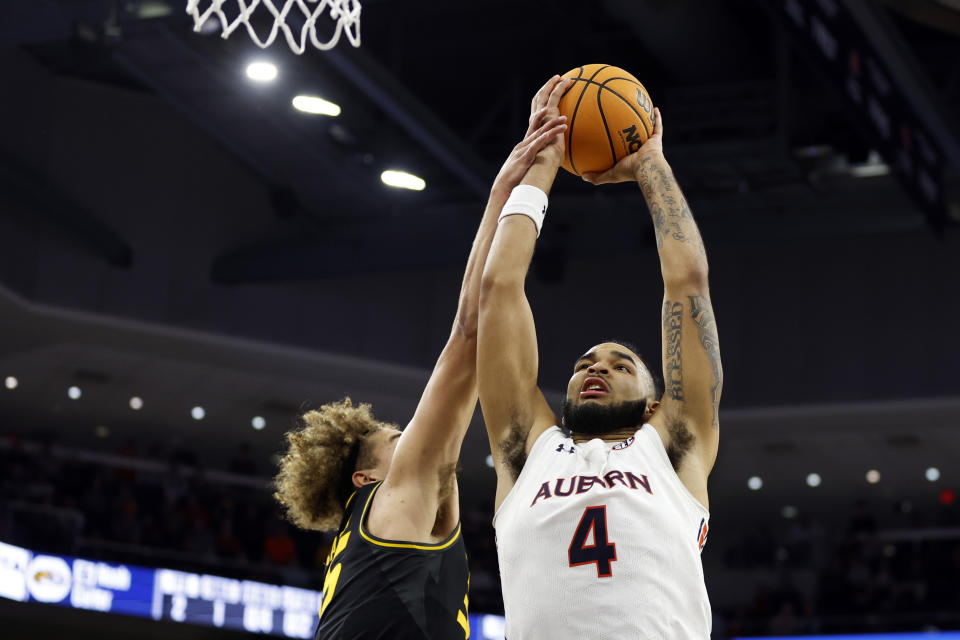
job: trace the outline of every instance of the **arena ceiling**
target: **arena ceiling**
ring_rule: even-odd
[[[861,178],[855,169],[879,164],[864,125],[803,42],[791,37],[775,4],[759,0],[632,0],[452,3],[364,1],[361,47],[294,56],[280,45],[262,53],[240,32],[227,41],[193,32],[180,1],[11,0],[0,23],[0,64],[7,87],[0,109],[0,272],[4,332],[0,363],[21,382],[0,404],[12,430],[54,433],[63,441],[113,449],[132,436],[142,442],[173,436],[227,458],[239,440],[250,440],[263,455],[280,447],[279,434],[300,406],[348,394],[372,402],[386,419],[405,421],[448,330],[462,267],[490,180],[525,127],[530,94],[551,74],[597,60],[625,67],[640,77],[665,114],[667,152],[704,231],[712,257],[716,305],[723,323],[731,431],[714,483],[721,491],[740,496],[748,469],[788,465],[770,451],[790,451],[799,470],[853,448],[864,453],[851,470],[884,461],[891,477],[907,477],[960,444],[947,427],[958,422],[956,361],[960,254],[954,221],[938,231],[892,174]],[[542,344],[547,387],[555,401],[572,353],[606,335],[650,334],[640,347],[657,352],[658,284],[650,224],[635,186],[596,189],[561,174],[531,279]],[[950,2],[888,2],[863,7],[894,64],[907,69],[944,147],[957,147],[960,109],[960,14]],[[637,324],[598,319],[604,336],[587,335],[550,320],[586,299],[593,319],[612,311],[604,302],[638,279],[638,294],[614,310],[646,314]],[[299,91],[317,92],[343,106],[338,118],[308,117],[290,108],[290,96]],[[378,181],[384,168],[402,168],[426,178],[427,189],[418,193],[390,190]],[[464,464],[489,485],[484,434],[473,429]],[[253,58],[269,58],[281,71],[276,83],[257,87],[243,73]],[[957,215],[958,167],[948,161],[946,202]],[[917,423],[930,433],[913,449],[892,446]],[[848,496],[863,491],[861,470],[843,476]],[[598,266],[616,275],[601,285],[583,275]],[[207,406],[207,419],[194,423],[187,412],[196,404]],[[266,416],[268,427],[257,433],[248,426],[252,415]],[[145,398],[143,413],[130,413],[128,395]],[[812,407],[807,421],[792,418],[796,404]],[[77,403],[65,396],[71,383],[85,388]],[[93,438],[97,425],[110,425],[107,443]],[[777,376],[765,367],[771,353],[778,356]],[[638,275],[623,266],[639,255]],[[764,320],[751,311],[762,297]]]

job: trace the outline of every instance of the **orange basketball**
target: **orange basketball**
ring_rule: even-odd
[[[588,64],[564,73],[563,78],[575,78],[574,82],[561,98],[559,105],[560,114],[567,116],[568,127],[565,135],[566,153],[562,167],[577,176],[585,172],[603,171],[610,168],[623,157],[639,149],[653,131],[654,126],[653,105],[649,95],[641,83],[631,74],[617,67],[600,64]]]

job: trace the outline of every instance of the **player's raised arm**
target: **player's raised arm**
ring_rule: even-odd
[[[449,338],[439,357],[412,419],[399,439],[391,465],[370,516],[370,528],[379,536],[402,540],[422,540],[426,534],[433,533],[433,537],[443,537],[454,528],[459,518],[455,487],[455,469],[461,445],[475,408],[477,399],[476,364],[480,286],[481,276],[501,210],[511,191],[524,176],[542,147],[565,128],[564,119],[557,117],[541,122],[545,110],[541,110],[522,141],[514,148],[496,178],[466,266],[457,312]]]
[[[708,474],[716,459],[719,437],[718,409],[723,381],[717,329],[708,287],[708,265],[704,245],[690,208],[663,154],[662,144],[663,128],[662,117],[656,109],[654,133],[639,151],[625,158],[607,173],[583,176],[589,181],[597,184],[635,179],[639,185],[652,216],[665,290],[662,314],[664,395],[660,413],[662,421],[678,416],[695,437],[693,445],[704,472]]]
[[[553,183],[563,155],[563,136],[558,134],[549,145],[539,152],[516,194],[523,197],[511,200],[501,217],[482,276],[478,348],[478,383],[482,409],[498,477],[497,506],[502,501],[515,481],[529,447],[539,434],[557,421],[537,385],[538,365],[537,341],[533,316],[525,294],[524,283],[539,232],[536,216],[542,219],[545,197]],[[543,106],[547,106],[547,118],[556,114],[560,96],[569,84],[556,76],[543,86],[533,99],[531,111],[531,124],[538,118]],[[513,203],[529,210],[527,215],[509,215]]]

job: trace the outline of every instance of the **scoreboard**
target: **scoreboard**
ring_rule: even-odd
[[[322,594],[313,590],[165,569],[154,569],[122,564],[111,564],[67,556],[37,554],[29,550],[0,542],[0,597],[21,601],[31,601],[112,613],[298,638],[312,638]]]
[[[321,592],[304,589],[210,575],[203,575],[157,568],[154,573],[153,587],[151,597],[151,618],[226,628],[298,638],[312,637],[320,603]]]
[[[160,568],[148,568],[124,564],[112,564],[75,557],[36,553],[28,549],[0,542],[0,597],[23,602],[38,602],[67,607],[273,635],[291,638],[312,638],[316,626],[322,593],[314,590]],[[471,637],[478,640],[503,640],[503,616],[469,614]]]

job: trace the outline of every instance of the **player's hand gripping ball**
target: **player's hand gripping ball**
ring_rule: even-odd
[[[576,175],[605,171],[625,156],[638,150],[654,130],[653,103],[643,85],[631,74],[620,68],[601,64],[591,64],[576,68],[564,74],[563,78],[570,78],[574,81],[559,102],[560,115],[567,115],[567,130],[565,134],[565,154],[561,167]]]

